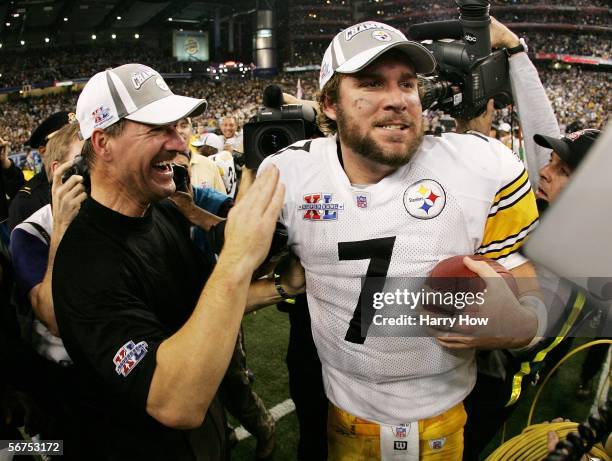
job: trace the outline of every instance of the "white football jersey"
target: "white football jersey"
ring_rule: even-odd
[[[237,182],[235,165],[233,157],[231,153],[226,151],[221,152],[207,157],[212,160],[217,166],[226,189],[227,196],[234,198],[236,191],[236,184]]]
[[[281,220],[288,228],[289,244],[305,268],[307,292],[313,335],[322,364],[326,394],[335,405],[359,417],[385,424],[400,424],[431,417],[442,413],[463,400],[473,387],[475,380],[474,351],[453,351],[440,347],[432,337],[367,337],[360,342],[347,339],[356,332],[348,328],[357,308],[364,277],[425,277],[440,260],[456,255],[481,254],[497,260],[508,268],[516,267],[526,260],[516,252],[537,221],[535,199],[522,163],[512,152],[496,140],[479,135],[450,133],[439,137],[427,136],[410,162],[376,184],[357,187],[351,184],[340,163],[336,138],[331,137],[299,142],[266,159],[260,169],[273,162],[279,169],[286,191]]]

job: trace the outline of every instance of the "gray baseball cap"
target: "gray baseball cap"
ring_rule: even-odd
[[[88,139],[96,128],[104,129],[124,118],[137,122],[154,125],[167,125],[189,116],[198,116],[207,109],[206,100],[187,97],[173,94],[159,73],[150,67],[140,64],[126,64],[121,66],[98,73],[89,80],[82,91],[77,103],[76,116],[80,126],[81,135],[84,140]]]
[[[392,49],[397,49],[405,53],[410,59],[417,73],[426,74],[433,72],[436,64],[433,54],[422,45],[416,42],[408,40],[402,32],[386,24],[373,21],[366,21],[350,27],[337,34],[328,47],[324,55],[320,71],[319,84],[321,90],[335,72],[346,74],[356,73],[364,68],[384,53]]]

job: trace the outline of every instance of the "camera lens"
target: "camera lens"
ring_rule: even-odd
[[[270,155],[286,147],[291,144],[291,139],[289,133],[281,128],[275,127],[264,131],[259,138],[258,145],[258,150],[263,153],[264,157]]]

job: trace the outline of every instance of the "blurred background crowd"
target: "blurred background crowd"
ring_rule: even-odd
[[[268,84],[278,84],[285,92],[311,99],[316,97],[318,70],[323,52],[332,36],[356,20],[377,19],[405,30],[413,23],[457,18],[455,1],[439,0],[433,3],[410,1],[292,0],[276,4],[279,10],[277,27],[279,72],[275,75],[262,77],[253,71],[252,52],[247,43],[239,38],[230,46],[226,43],[232,30],[210,31],[212,56],[209,62],[178,62],[160,36],[157,41],[133,40],[126,46],[99,37],[89,42],[39,47],[21,46],[0,48],[0,94],[11,92],[8,103],[0,103],[0,136],[10,142],[12,153],[26,157],[29,153],[25,144],[34,128],[47,116],[60,110],[73,110],[83,82],[97,71],[127,62],[141,62],[161,71],[175,92],[209,100],[209,111],[195,122],[199,132],[219,131],[219,121],[223,116],[233,115],[241,128],[262,103],[262,91]],[[612,107],[611,42],[612,32],[609,0],[494,0],[490,12],[526,40],[530,54],[539,71],[563,131],[570,122],[577,122],[583,127],[603,128]],[[444,117],[442,113],[426,113],[430,131],[434,132]],[[494,124],[511,123],[512,108],[497,112]],[[245,62],[243,72],[228,72],[221,67],[229,60],[236,66],[239,61]],[[67,81],[67,86],[51,94],[43,91],[41,95],[31,89],[56,86]],[[233,31],[248,35],[248,24],[237,19]],[[28,168],[37,162],[31,156],[24,166]],[[447,124],[439,129],[448,130]]]

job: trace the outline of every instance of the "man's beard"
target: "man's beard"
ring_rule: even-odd
[[[424,129],[422,121],[416,136],[402,150],[393,152],[385,151],[367,132],[361,135],[358,128],[357,123],[352,123],[352,119],[346,115],[344,111],[338,107],[336,112],[337,118],[338,132],[342,133],[341,138],[345,145],[359,155],[372,161],[388,166],[398,168],[408,163],[414,154],[422,144],[424,133]]]

